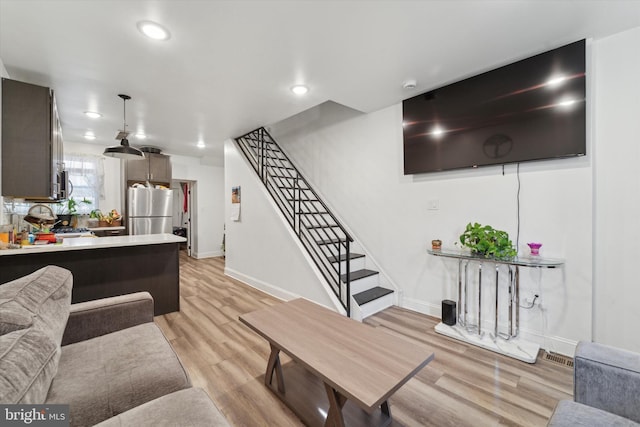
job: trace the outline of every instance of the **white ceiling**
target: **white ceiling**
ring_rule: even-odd
[[[116,144],[115,135],[122,126],[122,101],[116,95],[122,92],[133,97],[127,104],[127,121],[130,131],[143,130],[150,136],[143,144],[131,138],[132,145],[153,145],[169,153],[202,157],[216,164],[221,161],[223,141],[264,125],[270,125],[329,100],[365,112],[374,111],[443,84],[583,38],[600,38],[640,25],[640,1],[481,1],[261,1],[167,0],[163,1],[121,0],[0,0],[0,57],[12,78],[52,87],[56,92],[65,140],[83,142],[84,133],[89,129],[99,137],[91,143],[107,146]],[[152,41],[138,33],[136,22],[149,19],[167,27],[173,36],[167,41]],[[305,83],[311,90],[304,98],[293,95],[289,89],[296,83]],[[406,79],[416,79],[419,85],[413,91],[401,88]],[[105,115],[100,120],[89,119],[82,113],[92,109]],[[207,149],[196,148],[199,138],[206,142]]]

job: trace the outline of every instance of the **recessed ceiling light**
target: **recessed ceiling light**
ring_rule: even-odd
[[[292,87],[291,86],[291,90],[294,94],[299,95],[303,95],[307,93],[309,89],[308,88],[307,86],[301,85],[296,85]]]
[[[137,139],[145,139],[147,138],[146,134],[142,133],[136,133],[135,136]]]
[[[408,80],[403,83],[403,88],[408,90],[413,89],[415,89],[417,85],[417,81],[413,79],[409,80]]]
[[[95,134],[92,132],[87,132],[84,134],[84,138],[88,140],[95,140],[96,138]]]
[[[169,31],[161,25],[151,21],[139,21],[137,24],[137,28],[146,36],[152,39],[157,40],[168,40],[171,36]]]
[[[95,119],[102,117],[102,114],[101,114],[97,112],[89,111],[85,111],[84,114],[89,117]]]

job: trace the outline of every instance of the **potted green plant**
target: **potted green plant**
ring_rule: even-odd
[[[488,225],[484,226],[478,223],[469,223],[466,227],[464,232],[460,236],[459,240],[462,246],[470,248],[473,253],[480,256],[497,258],[498,259],[511,259],[517,255],[517,251],[509,237],[508,233],[504,231],[495,229]]]
[[[99,222],[102,215],[102,213],[100,209],[95,209],[90,212],[89,217],[87,221],[87,227],[90,228],[95,228],[99,226]]]
[[[59,220],[59,224],[62,226],[70,226],[74,227],[77,222],[77,214],[78,208],[80,203],[89,205],[93,202],[85,198],[78,202],[72,196],[65,202],[59,202],[57,205],[56,213]]]

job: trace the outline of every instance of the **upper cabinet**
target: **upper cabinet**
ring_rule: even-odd
[[[49,88],[2,78],[2,196],[47,201],[67,199],[67,179],[63,161],[63,145],[61,124],[58,115],[53,91]]]
[[[170,186],[172,172],[170,160],[170,156],[157,153],[144,152],[145,158],[138,160],[127,160],[126,165],[126,179],[128,183],[137,182],[144,183],[148,181],[153,184],[160,184]]]

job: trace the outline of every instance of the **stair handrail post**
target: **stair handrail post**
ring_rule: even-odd
[[[294,223],[296,226],[294,226],[294,231],[300,236],[301,232],[300,221],[302,211],[300,203],[298,201],[297,205],[300,210],[300,212],[297,211],[296,206],[296,201],[299,196],[299,173],[296,173],[296,178],[294,179],[293,192],[293,201]],[[297,230],[296,229],[297,226]]]
[[[346,302],[347,317],[351,317],[351,301],[350,294],[351,296],[350,287],[350,242],[348,239],[345,241],[346,257]]]
[[[259,149],[260,171],[260,178],[263,183],[266,183],[264,175],[265,167],[264,145],[264,138],[262,132],[258,132],[259,140]]]

